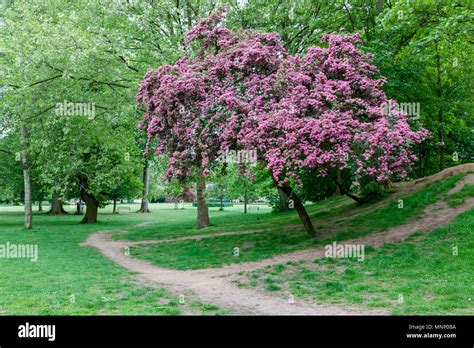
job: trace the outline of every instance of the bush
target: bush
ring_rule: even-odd
[[[386,191],[383,189],[382,185],[377,183],[373,181],[372,181],[364,185],[361,185],[361,198],[365,201],[363,202],[368,202],[381,199],[382,198],[386,195]]]

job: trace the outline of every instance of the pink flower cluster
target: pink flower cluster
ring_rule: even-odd
[[[382,89],[385,79],[377,77],[378,72],[369,54],[362,53],[356,46],[362,42],[359,35],[325,35],[322,41],[328,47],[310,47],[304,56],[288,55],[277,34],[240,32],[236,34],[220,26],[226,10],[221,10],[202,21],[187,34],[187,43],[199,45],[199,54],[192,59],[184,57],[172,65],[165,65],[155,71],[148,71],[135,98],[148,108],[141,125],[147,127],[148,140],[157,139],[156,152],[169,154],[170,160],[167,177],[188,176],[193,166],[209,167],[215,160],[220,150],[231,149],[257,149],[258,160],[266,164],[277,181],[300,184],[302,171],[315,170],[321,175],[326,175],[331,168],[348,169],[355,176],[369,176],[378,181],[406,176],[407,170],[416,158],[410,149],[413,144],[421,142],[429,135],[426,130],[412,131],[405,115],[396,109],[387,117],[381,108],[389,101]]]

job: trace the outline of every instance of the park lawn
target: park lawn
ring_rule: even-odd
[[[232,207],[227,207],[222,211],[214,207],[209,209],[211,222],[209,227],[199,229],[195,228],[196,222],[196,208],[187,203],[184,209],[175,209],[173,204],[157,204],[154,213],[152,223],[141,226],[132,226],[124,233],[115,233],[114,238],[134,241],[143,240],[169,239],[197,235],[201,235],[224,232],[232,232],[266,230],[273,230],[284,225],[295,225],[299,229],[300,221],[294,210],[274,214],[269,206],[249,204],[248,213],[244,214],[242,205],[236,205]],[[356,206],[350,198],[343,196],[338,196],[311,204],[307,208],[309,215],[316,219],[323,215],[326,219],[328,214],[335,215],[339,212]]]
[[[213,207],[209,209],[211,224],[208,228],[196,229],[196,219],[197,211],[190,203],[186,203],[184,209],[175,209],[173,204],[167,204],[159,203],[157,204],[152,204],[150,208],[153,214],[149,220],[150,224],[139,226],[133,226],[127,229],[127,233],[118,233],[114,235],[114,239],[138,240],[176,238],[193,235],[223,232],[222,228],[225,226],[225,232],[240,231],[245,226],[253,225],[255,230],[267,227],[271,216],[278,218],[284,218],[271,213],[271,207],[264,205],[249,205],[249,209],[247,214],[243,214],[243,205],[236,205],[232,207],[225,207],[223,211],[219,211],[219,208]]]
[[[457,217],[449,226],[438,228],[427,234],[414,234],[402,242],[386,244],[380,249],[365,248],[365,259],[362,263],[353,258],[330,258],[318,259],[313,262],[280,264],[241,274],[241,278],[235,281],[238,286],[257,288],[287,297],[291,294],[297,299],[309,300],[320,303],[356,304],[361,306],[387,308],[392,315],[474,315],[474,235],[474,208]]]
[[[328,221],[344,219],[340,227],[342,231],[317,240],[308,236],[298,224],[298,217],[294,211],[280,214],[271,213],[268,208],[251,209],[249,214],[243,214],[241,206],[226,208],[223,212],[215,208],[209,209],[213,225],[206,229],[194,229],[196,208],[187,207],[183,210],[175,210],[173,204],[150,204],[151,214],[124,213],[112,215],[110,206],[100,210],[98,223],[94,225],[79,225],[80,217],[70,214],[63,216],[49,216],[45,214],[35,213],[33,231],[25,231],[22,226],[22,207],[0,206],[0,245],[8,242],[16,244],[39,244],[39,259],[36,263],[23,259],[0,259],[0,314],[64,315],[125,314],[154,314],[175,315],[183,312],[201,314],[224,314],[217,307],[197,302],[183,305],[179,304],[178,299],[162,289],[154,289],[136,284],[132,275],[103,256],[95,249],[78,245],[94,232],[100,230],[131,231],[117,235],[135,239],[155,239],[227,231],[267,229],[271,231],[250,235],[223,236],[206,239],[167,243],[160,245],[139,245],[131,248],[132,255],[149,260],[160,266],[181,269],[196,269],[264,259],[276,255],[378,231],[404,222],[419,215],[426,206],[441,198],[448,200],[464,199],[470,195],[470,189],[467,185],[457,195],[446,196],[447,192],[464,176],[460,174],[429,185],[424,189],[403,198],[404,209],[397,208],[398,200],[388,197],[384,206],[356,215],[346,216],[355,206],[344,197],[331,198],[308,207],[312,217],[317,219],[318,227],[323,228]],[[277,289],[280,285],[267,283],[267,289]],[[239,247],[239,256],[234,256],[235,247]],[[138,205],[130,205],[132,212],[138,209]],[[140,227],[132,226],[144,223],[153,223]],[[72,213],[75,207],[65,206]]]
[[[185,312],[197,314],[222,314],[217,307],[201,303],[180,304],[178,297],[173,296],[163,289],[156,289],[137,284],[130,273],[103,256],[96,249],[79,245],[94,231],[105,229],[118,229],[131,224],[143,222],[144,214],[129,214],[111,215],[109,207],[102,209],[99,216],[100,222],[95,225],[85,225],[77,223],[81,218],[72,214],[61,216],[48,216],[44,214],[34,213],[34,230],[28,231],[23,229],[22,207],[0,206],[0,244],[38,244],[38,262],[33,262],[28,259],[12,259],[0,258],[0,315],[177,315]]]
[[[377,205],[372,209],[358,215],[350,216],[344,219],[345,214],[353,208],[352,204],[336,204],[330,199],[308,207],[313,218],[317,216],[316,227],[332,231],[317,239],[306,234],[300,224],[286,226],[298,220],[295,211],[281,214],[263,214],[259,217],[264,221],[264,227],[272,229],[267,232],[243,235],[231,235],[195,240],[178,241],[161,244],[139,244],[130,248],[131,256],[147,260],[160,267],[185,270],[220,267],[224,265],[265,259],[281,254],[330,243],[335,240],[344,240],[382,231],[393,226],[402,224],[421,215],[424,208],[445,196],[466,173],[462,173],[430,184],[415,193],[395,199],[388,197],[384,206]],[[237,218],[219,220],[220,231],[228,231]],[[148,229],[146,235],[151,239],[158,239],[163,236],[161,227],[155,226],[156,234],[152,234],[152,229]],[[255,221],[249,218],[249,222],[241,225],[241,230],[255,230]],[[144,237],[135,229],[134,238]],[[345,202],[339,196],[334,198],[337,203]],[[246,216],[238,218],[239,223],[244,223]],[[183,235],[176,225],[176,235]],[[403,200],[403,208],[399,208],[399,199]],[[212,220],[218,220],[213,215]]]

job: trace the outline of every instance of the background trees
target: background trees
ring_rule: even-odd
[[[375,59],[380,66],[381,71],[389,78],[387,93],[402,101],[415,101],[420,103],[420,122],[436,136],[430,146],[420,146],[419,150],[420,158],[418,171],[414,173],[423,176],[445,168],[447,162],[470,161],[473,152],[472,143],[472,134],[471,130],[473,125],[472,111],[472,66],[473,48],[470,36],[473,28],[469,13],[471,6],[465,2],[436,1],[438,2],[417,2],[413,4],[397,2],[380,16],[374,39],[369,43],[375,52]]]

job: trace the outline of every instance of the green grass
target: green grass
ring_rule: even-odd
[[[262,205],[254,205],[250,204],[248,208],[248,214],[243,214],[243,206],[226,207],[222,212],[217,208],[209,208],[211,224],[206,228],[196,229],[196,208],[191,206],[191,204],[186,204],[185,209],[174,209],[174,204],[159,204],[159,210],[155,212],[151,220],[153,224],[142,226],[127,228],[127,232],[123,234],[116,234],[114,238],[134,241],[155,239],[176,238],[195,235],[216,233],[223,232],[237,232],[245,230],[254,230],[273,229],[282,225],[295,224],[299,225],[300,221],[295,211],[291,211],[280,213],[273,213],[270,207]],[[312,204],[307,207],[308,213],[315,218],[322,216],[326,218],[331,215],[336,215],[342,208],[337,206],[342,204],[345,209],[356,206],[349,198],[342,196],[338,196]]]
[[[226,207],[223,212],[216,208],[209,208],[211,223],[209,227],[196,229],[196,208],[187,203],[185,209],[174,209],[174,204],[159,204],[153,215],[149,220],[152,224],[127,228],[127,232],[123,234],[116,234],[113,238],[136,241],[143,240],[173,238],[223,232],[237,232],[247,230],[256,230],[273,229],[292,224],[300,225],[300,221],[295,211],[290,211],[282,213],[273,213],[270,207],[262,205],[249,205],[249,214],[243,214],[243,206]],[[339,196],[308,205],[307,209],[309,214],[314,217],[322,216],[326,217],[336,215],[342,208],[347,209],[356,205],[347,197]]]
[[[220,309],[219,307],[214,305],[202,303],[200,302],[195,302],[191,303],[190,308],[194,310],[195,312],[204,314],[205,315],[223,315],[230,314],[230,312],[229,311]]]
[[[389,199],[389,204],[382,208],[376,209],[366,214],[361,214],[350,220],[350,230],[339,235],[339,239],[346,239],[350,237],[355,237],[368,234],[374,231],[380,231],[398,225],[405,223],[409,220],[415,218],[420,217],[424,209],[430,204],[432,204],[443,197],[450,189],[454,188],[456,184],[459,180],[463,179],[466,173],[462,173],[439,181],[428,184],[425,188],[407,196],[401,197],[398,199]]]
[[[301,231],[295,231],[295,233],[285,233],[280,230],[252,235],[244,235],[226,236],[197,240],[190,240],[161,244],[143,244],[131,247],[130,250],[132,257],[148,260],[161,267],[180,269],[196,269],[212,267],[219,267],[225,264],[239,263],[258,260],[268,258],[278,254],[300,249],[302,245],[316,245],[317,241],[311,238]],[[239,248],[238,256],[235,256],[235,248]]]
[[[26,259],[0,258],[0,314],[7,315],[177,315],[183,312],[183,307],[176,298],[163,289],[157,289],[136,284],[132,275],[103,256],[96,249],[79,245],[90,233],[102,229],[116,229],[143,221],[144,214],[129,214],[111,215],[109,207],[101,211],[100,222],[96,225],[83,225],[78,223],[80,218],[71,214],[63,216],[51,216],[35,213],[33,230],[29,231],[23,229],[21,207],[1,206],[0,211],[0,244],[38,244],[39,256],[37,263]],[[209,312],[196,307],[194,312],[199,314]],[[71,212],[73,207],[68,207]]]
[[[209,208],[211,221],[211,227],[200,229],[196,229],[196,208],[191,206],[191,204],[186,204],[185,209],[174,209],[174,204],[158,204],[150,220],[152,224],[144,226],[132,227],[128,228],[126,234],[115,235],[115,239],[137,240],[175,238],[200,234],[206,234],[219,232],[223,232],[222,227],[225,226],[225,231],[240,231],[243,226],[255,225],[255,229],[267,227],[265,223],[270,217],[279,217],[271,212],[271,208],[263,205],[249,205],[249,214],[243,214],[243,206],[226,207],[223,211],[219,211],[219,208]]]
[[[351,217],[346,221],[342,220],[338,223],[331,220],[334,216],[343,216],[355,207],[351,204],[338,204],[346,202],[344,198],[335,197],[334,201],[330,199],[308,207],[314,217],[320,211],[325,217],[320,216],[315,222],[318,227],[330,229],[334,232],[319,239],[315,239],[305,233],[300,224],[285,229],[285,225],[298,223],[296,212],[281,214],[266,213],[259,216],[264,227],[271,231],[256,234],[223,236],[197,240],[176,241],[164,244],[140,244],[131,248],[131,256],[150,261],[160,267],[179,269],[196,269],[218,267],[229,264],[260,260],[284,253],[330,243],[334,240],[344,240],[384,230],[390,227],[402,224],[420,215],[425,207],[443,197],[466,174],[462,173],[428,185],[424,189],[402,198],[404,208],[399,208],[399,200],[388,197],[384,206]],[[256,225],[253,217],[247,221],[245,217],[227,217],[221,221],[212,216],[212,220],[219,222],[219,229],[211,231],[227,231],[232,228],[235,220],[241,230],[254,230]],[[145,234],[151,239],[157,239],[163,236],[164,231],[168,231],[161,226],[155,228],[155,235],[150,228]],[[181,237],[185,232],[178,229],[174,232]],[[234,252],[235,248],[239,248],[239,255],[235,256]],[[144,234],[135,233],[134,237],[144,237]],[[192,230],[196,233],[202,230]]]
[[[470,184],[465,184],[461,190],[460,191],[450,195],[445,195],[444,199],[448,204],[451,207],[455,207],[457,206],[465,203],[467,198],[472,197],[474,197],[474,185]]]
[[[386,308],[391,314],[400,315],[474,315],[474,252],[474,208],[458,217],[453,223],[446,227],[436,229],[426,235],[416,234],[402,243],[386,244],[381,249],[366,248],[366,259],[362,262],[352,259],[319,259],[312,263],[273,266],[265,268],[246,274],[247,280],[237,283],[243,287],[248,286],[274,292],[277,291],[286,296],[290,293],[299,298],[325,303],[356,304],[369,307]],[[278,288],[268,288],[268,278],[271,273],[273,283],[278,283]]]
[[[472,194],[472,185],[466,185],[459,193],[447,196],[448,191],[465,175],[460,174],[429,185],[417,192],[402,198],[403,208],[398,207],[398,199],[389,196],[381,203],[359,207],[345,197],[335,197],[307,207],[317,227],[330,232],[317,239],[308,236],[301,227],[295,211],[278,214],[272,213],[268,207],[251,206],[249,214],[243,214],[241,206],[226,208],[223,212],[215,208],[210,208],[211,226],[204,229],[194,229],[196,209],[187,205],[185,210],[175,210],[172,204],[151,204],[152,214],[127,213],[112,215],[110,206],[100,211],[97,225],[79,225],[80,217],[70,214],[63,216],[51,216],[35,213],[33,231],[25,231],[22,226],[22,206],[0,206],[0,243],[35,244],[39,245],[39,259],[36,263],[23,259],[0,259],[0,314],[14,314],[48,315],[153,314],[174,315],[183,313],[214,314],[227,314],[214,306],[197,302],[183,305],[167,291],[136,284],[133,273],[127,272],[103,256],[94,248],[80,246],[90,233],[100,230],[121,230],[115,237],[133,240],[161,239],[229,231],[268,230],[264,232],[248,235],[231,235],[198,240],[177,241],[164,244],[142,244],[131,248],[132,256],[148,260],[161,267],[180,269],[197,269],[265,259],[276,255],[376,232],[404,223],[420,215],[426,206],[442,198],[452,205],[463,201]],[[408,243],[398,248],[392,245],[376,252],[365,249],[369,256],[363,264],[346,260],[326,260],[322,266],[323,271],[313,271],[317,264],[309,266],[296,262],[267,269],[261,280],[258,273],[239,286],[256,287],[261,286],[276,294],[291,290],[298,296],[311,296],[317,291],[319,301],[343,301],[390,308],[393,313],[434,313],[449,312],[448,304],[465,314],[465,295],[472,292],[472,285],[466,282],[472,272],[472,251],[466,260],[466,250],[472,250],[473,239],[466,239],[473,226],[468,213],[464,215],[446,234],[448,241],[442,239],[443,229],[431,235],[440,237],[424,244]],[[438,254],[433,255],[433,250],[447,247],[450,239],[460,246],[460,256],[453,262],[448,262],[448,255],[439,262]],[[396,306],[398,294],[405,295],[404,306]],[[405,275],[392,283],[391,278],[403,271]],[[295,268],[299,269],[294,279],[286,278]],[[138,205],[128,204],[132,212],[138,209]],[[432,306],[426,302],[422,296],[436,303]],[[65,208],[71,212],[76,208],[69,206]],[[446,276],[448,269],[452,271],[452,275]],[[440,270],[440,276],[432,270]],[[140,227],[134,225],[150,223]]]

